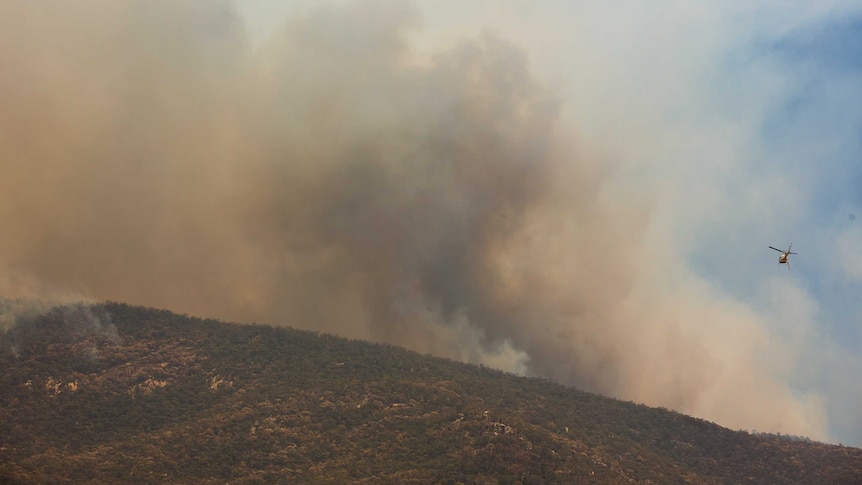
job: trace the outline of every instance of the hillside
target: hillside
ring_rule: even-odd
[[[395,347],[270,326],[232,324],[177,315],[167,311],[110,303],[102,305],[73,305],[18,317],[18,323],[0,338],[0,483],[645,483],[862,484],[862,450],[778,436],[751,435],[669,411],[602,397],[534,378],[525,378],[418,354]]]

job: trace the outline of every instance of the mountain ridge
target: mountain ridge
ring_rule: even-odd
[[[273,483],[571,483],[862,483],[862,449],[789,437],[733,431],[704,420],[667,410],[599,396],[538,378],[517,376],[493,369],[420,354],[390,345],[354,340],[286,327],[229,323],[114,302],[99,304],[73,304],[18,315],[16,324],[0,337],[0,361],[5,369],[0,380],[0,482],[21,483]]]

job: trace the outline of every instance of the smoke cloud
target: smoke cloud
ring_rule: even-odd
[[[760,314],[722,295],[690,274],[669,252],[661,221],[653,220],[658,191],[620,178],[613,159],[600,155],[559,120],[563,102],[533,78],[525,52],[500,37],[484,33],[419,60],[407,40],[422,19],[403,2],[372,2],[314,9],[292,16],[271,40],[256,47],[231,2],[122,1],[10,1],[0,2],[0,218],[0,292],[9,297],[111,299],[236,321],[280,324],[401,345],[418,351],[550,378],[592,390],[707,417],[729,426],[825,437],[826,419],[819,395],[798,395],[784,383],[794,353],[771,338]]]

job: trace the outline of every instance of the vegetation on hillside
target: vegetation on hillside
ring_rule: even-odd
[[[677,413],[578,391],[541,379],[520,377],[485,368],[422,355],[391,346],[262,325],[240,325],[188,317],[161,310],[111,303],[100,305],[71,305],[19,316],[17,324],[0,336],[0,482],[21,483],[566,483],[751,483],[862,484],[862,449],[735,431]]]

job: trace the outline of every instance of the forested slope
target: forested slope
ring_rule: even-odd
[[[389,346],[270,326],[233,324],[178,315],[167,311],[110,303],[102,305],[71,305],[18,316],[18,322],[0,338],[0,483],[526,483],[749,483],[862,484],[862,450],[793,438],[748,434],[672,412],[586,393],[537,378],[526,378],[419,354]]]

